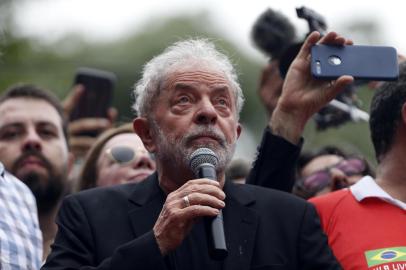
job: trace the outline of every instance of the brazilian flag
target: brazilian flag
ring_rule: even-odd
[[[370,267],[381,264],[397,262],[406,262],[406,247],[395,247],[391,248],[388,248],[373,250],[365,252],[366,260],[367,258],[368,267]]]

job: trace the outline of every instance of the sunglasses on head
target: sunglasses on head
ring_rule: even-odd
[[[331,172],[332,169],[337,169],[344,173],[347,176],[362,175],[366,168],[365,160],[354,158],[350,159],[345,159],[334,165],[322,170],[316,172],[310,175],[299,180],[300,185],[302,189],[312,192],[317,192],[321,190],[329,185],[332,179]]]
[[[136,159],[138,155],[145,155],[145,154],[149,155],[152,160],[154,158],[153,157],[148,151],[141,149],[136,150],[128,146],[115,146],[110,148],[109,147],[106,151],[107,156],[108,155],[111,160],[121,165],[124,165],[130,163]]]

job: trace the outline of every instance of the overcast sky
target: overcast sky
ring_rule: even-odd
[[[379,39],[401,51],[406,52],[406,36],[403,31],[406,24],[406,13],[400,1],[391,0],[379,1],[366,1],[344,0],[337,1],[317,0],[298,1],[294,0],[243,0],[152,0],[48,0],[28,0],[25,4],[18,6],[18,24],[23,33],[40,37],[46,40],[55,40],[67,32],[81,32],[88,38],[94,40],[113,39],[121,37],[130,31],[134,31],[147,20],[156,16],[165,16],[177,14],[195,14],[202,10],[206,10],[219,30],[251,53],[255,51],[250,44],[249,32],[255,19],[268,7],[280,11],[290,18],[291,22],[303,33],[308,30],[304,21],[296,17],[295,8],[304,5],[311,8],[324,15],[331,29],[343,24],[345,21],[353,19],[372,18],[382,23],[383,34]]]

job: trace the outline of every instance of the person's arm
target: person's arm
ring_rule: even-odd
[[[271,121],[271,117],[276,107],[281,94],[284,80],[280,75],[279,68],[279,60],[272,60],[263,70],[261,76],[258,94],[267,112],[269,125],[265,129],[263,135],[262,140],[257,150],[257,155],[246,181],[246,183],[288,192],[291,192],[295,179],[295,166],[301,150],[302,142],[297,145],[291,143],[283,138],[272,133]]]
[[[127,269],[158,270],[162,270],[166,269],[165,263],[155,239],[153,230],[117,248],[112,255],[112,256],[104,260],[98,265],[95,261],[95,241],[88,220],[80,203],[73,195],[64,200],[57,218],[58,232],[53,245],[51,254],[49,255],[45,264],[41,269],[46,270],[78,269],[83,270],[97,269],[101,270],[114,269],[118,269],[122,270]]]
[[[283,84],[282,91],[268,124],[268,128],[271,128],[273,136],[271,142],[267,143],[266,133],[265,140],[261,145],[257,159],[254,165],[252,175],[250,175],[247,182],[267,187],[281,187],[286,191],[291,189],[294,173],[295,164],[299,154],[302,141],[302,134],[306,124],[311,117],[334,98],[334,97],[354,80],[351,76],[342,76],[334,81],[326,81],[313,79],[310,72],[310,51],[312,46],[317,43],[339,45],[352,44],[352,42],[340,36],[333,32],[328,33],[324,37],[320,38],[320,33],[314,31],[307,38],[298,54],[292,63],[289,69]],[[281,161],[277,159],[285,150],[296,146],[300,149],[295,154],[283,156]],[[279,138],[280,145],[276,146],[273,140]],[[281,181],[279,184],[273,181]],[[295,149],[291,152],[295,153]],[[274,164],[270,163],[274,160]]]
[[[311,117],[327,104],[348,85],[354,81],[353,77],[345,75],[331,81],[323,80],[319,80],[312,77],[310,70],[311,54],[310,56],[311,47],[316,44],[329,44],[338,46],[343,45],[351,45],[352,41],[340,36],[334,32],[328,32],[325,36],[321,37],[319,32],[312,32],[305,41],[296,57],[290,66],[283,85],[282,92],[268,125],[272,127],[273,134],[284,138],[293,144],[298,144],[304,130],[305,126]]]
[[[300,265],[300,269],[307,270],[321,269],[326,270],[337,270],[342,268],[336,259],[328,244],[327,237],[322,231],[319,218],[313,205],[309,203],[307,203],[300,230],[299,243],[299,260],[298,265]]]
[[[295,171],[296,163],[300,153],[302,145],[302,141],[297,145],[293,144],[281,137],[272,134],[271,128],[267,127],[264,132],[260,146],[258,146],[257,157],[247,178],[246,183],[288,192],[291,192],[295,181]]]

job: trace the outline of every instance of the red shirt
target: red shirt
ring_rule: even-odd
[[[353,270],[367,269],[380,270],[406,270],[406,210],[392,203],[386,201],[381,197],[377,197],[372,194],[363,194],[361,199],[357,194],[358,200],[354,195],[351,189],[345,189],[318,197],[313,198],[309,201],[315,205],[320,217],[323,229],[328,236],[329,244],[338,260],[345,270]],[[364,178],[363,183],[354,185],[355,189],[358,187],[366,184]],[[369,186],[376,185],[375,182],[371,183],[367,181]],[[361,191],[364,193],[371,193],[371,190]]]

